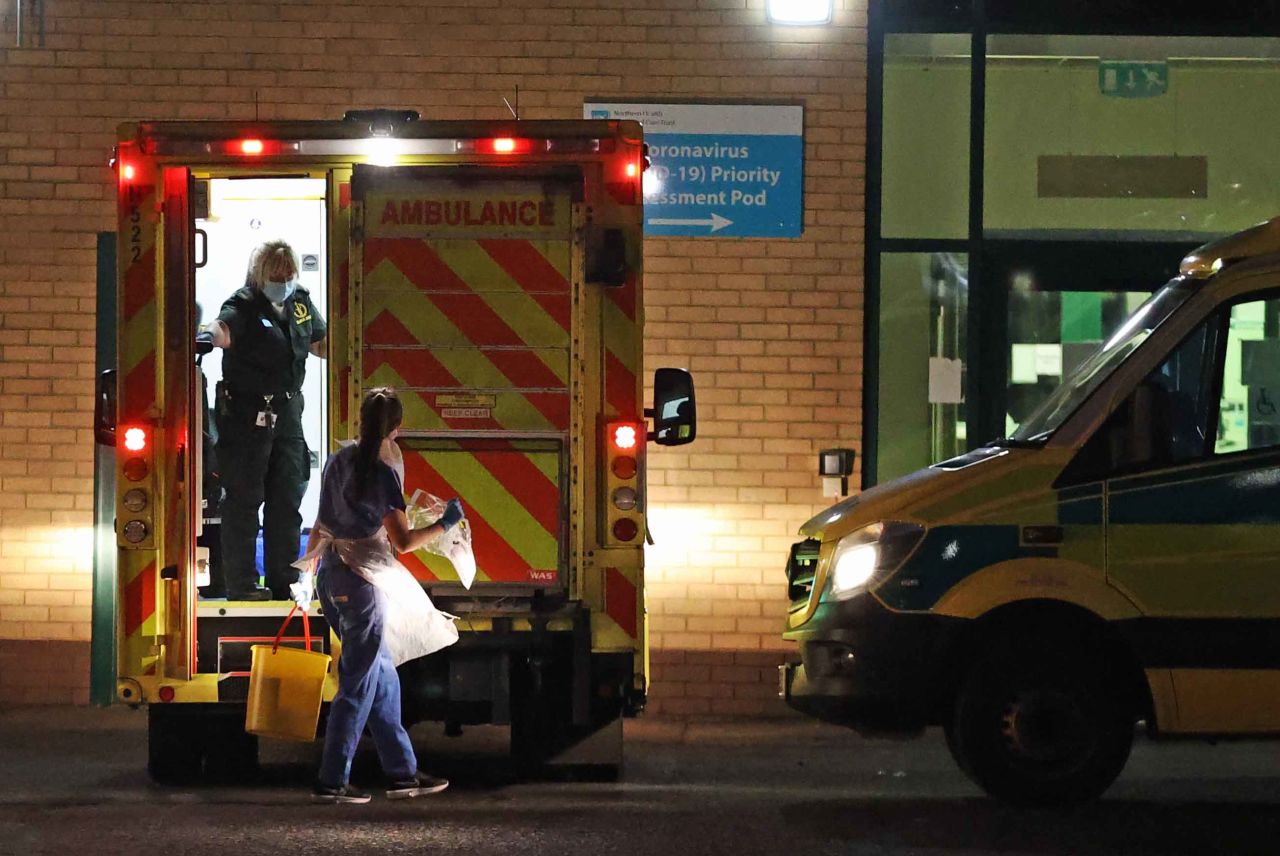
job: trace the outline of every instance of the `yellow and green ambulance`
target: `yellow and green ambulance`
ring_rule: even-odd
[[[1010,436],[842,501],[806,523],[787,563],[790,605],[784,637],[799,643],[803,661],[781,667],[781,694],[797,710],[868,733],[910,734],[941,725],[959,766],[990,795],[1018,803],[1071,802],[1097,797],[1115,780],[1127,760],[1137,722],[1154,738],[1280,736],[1280,218],[1195,250],[1182,261],[1179,275],[1156,292]]]

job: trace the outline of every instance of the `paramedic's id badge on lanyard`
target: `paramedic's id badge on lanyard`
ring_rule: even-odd
[[[274,429],[276,422],[277,416],[272,409],[271,403],[273,396],[267,394],[264,398],[264,409],[258,412],[256,415],[255,423],[256,427]]]

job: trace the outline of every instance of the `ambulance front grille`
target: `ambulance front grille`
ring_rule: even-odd
[[[803,607],[808,604],[811,596],[817,569],[821,543],[814,539],[808,539],[792,545],[786,569],[788,588],[788,596],[793,608]]]

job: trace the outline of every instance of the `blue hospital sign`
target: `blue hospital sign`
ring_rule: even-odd
[[[645,233],[651,235],[738,237],[799,237],[803,227],[803,106],[681,104],[586,103],[583,118],[632,119],[642,122],[651,164],[644,177]]]

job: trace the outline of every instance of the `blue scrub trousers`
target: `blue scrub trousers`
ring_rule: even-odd
[[[401,689],[395,666],[383,641],[383,619],[382,594],[376,587],[346,567],[330,552],[322,563],[317,579],[317,591],[327,619],[343,644],[338,666],[339,690],[331,705],[319,778],[320,785],[337,788],[348,784],[351,765],[360,738],[367,723],[375,743],[383,771],[394,781],[411,780],[417,775],[417,759],[401,718]]]

